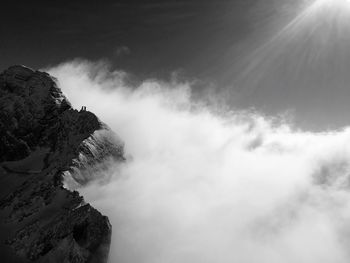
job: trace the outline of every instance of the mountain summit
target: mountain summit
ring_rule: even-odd
[[[111,227],[108,218],[86,203],[74,189],[95,179],[94,174],[99,169],[105,169],[108,161],[124,161],[123,144],[114,133],[93,114],[84,107],[79,111],[72,108],[69,102],[58,87],[55,78],[44,72],[36,71],[26,67],[17,65],[9,68],[0,74],[0,241],[0,253],[6,262],[106,262],[110,245]]]

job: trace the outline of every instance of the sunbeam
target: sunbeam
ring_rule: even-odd
[[[234,102],[247,101],[252,106],[271,114],[275,114],[277,109],[281,111],[291,110],[297,117],[303,114],[306,120],[313,119],[313,124],[324,122],[323,116],[331,119],[336,123],[341,120],[334,112],[340,110],[348,95],[347,91],[350,78],[348,71],[350,67],[350,13],[350,1],[340,0],[319,0],[307,4],[299,15],[263,46],[259,48],[249,56],[249,62],[235,82],[239,95]],[[333,99],[334,94],[343,94],[338,100],[338,104],[334,103]],[[314,127],[306,122],[298,124],[308,128]],[[309,102],[313,107],[313,112],[310,111]],[[273,102],[267,105],[266,101]]]

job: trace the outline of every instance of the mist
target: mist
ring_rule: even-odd
[[[349,262],[350,228],[350,129],[315,133],[298,130],[282,120],[276,123],[273,119],[257,113],[230,111],[219,111],[216,106],[191,99],[191,83],[176,81],[146,80],[136,86],[129,85],[126,72],[112,70],[106,63],[77,60],[54,66],[47,70],[59,80],[59,85],[74,107],[78,109],[84,104],[124,140],[127,162],[111,164],[112,175],[108,183],[95,182],[79,190],[88,202],[108,216],[113,227],[110,262],[127,263],[255,263],[273,263],[290,262],[294,263]]]

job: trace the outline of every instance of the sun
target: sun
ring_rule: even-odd
[[[344,22],[348,23],[349,20],[350,22],[350,0],[306,0],[303,15],[312,16],[318,16],[318,19],[326,19],[332,17],[336,20],[341,20]]]
[[[318,6],[322,6],[330,8],[339,7],[347,7],[347,9],[350,5],[350,0],[315,0],[313,1],[312,1],[314,5]]]

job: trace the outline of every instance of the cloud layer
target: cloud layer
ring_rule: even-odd
[[[292,130],[287,124],[276,124],[265,117],[255,114],[233,112],[215,113],[211,108],[192,101],[190,84],[173,81],[148,80],[136,87],[126,85],[124,72],[111,71],[106,64],[83,61],[73,61],[49,69],[50,73],[57,77],[64,92],[77,110],[84,104],[111,127],[124,140],[129,161],[124,165],[115,164],[115,172],[108,184],[93,184],[80,190],[88,201],[109,217],[113,226],[113,237],[110,262],[129,263],[279,263],[283,262],[300,263],[337,263],[349,261],[350,229],[350,129],[324,133],[312,133]]]

